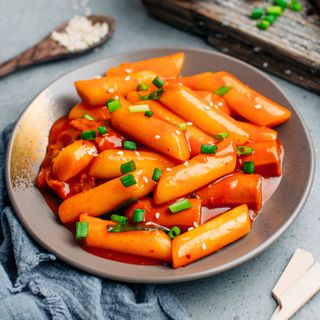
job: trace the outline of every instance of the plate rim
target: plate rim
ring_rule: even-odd
[[[315,173],[315,153],[313,141],[306,124],[300,112],[291,101],[279,85],[267,74],[243,61],[225,54],[208,49],[185,47],[155,47],[145,49],[131,50],[127,52],[116,53],[91,62],[84,64],[64,73],[43,87],[31,100],[23,110],[16,121],[10,138],[8,142],[5,160],[5,178],[8,195],[16,216],[19,220],[29,235],[46,250],[54,255],[66,263],[78,269],[101,277],[124,282],[139,283],[176,283],[195,280],[215,275],[231,269],[240,265],[252,259],[272,245],[288,228],[293,222],[301,211],[305,204],[313,185]],[[106,59],[111,59],[115,57],[120,57],[123,55],[145,53],[152,52],[157,49],[159,50],[196,52],[208,54],[213,56],[217,55],[240,64],[258,73],[263,78],[270,82],[273,86],[277,88],[281,94],[293,108],[302,125],[302,128],[307,138],[306,141],[310,150],[310,165],[309,174],[306,186],[299,203],[284,224],[270,237],[256,248],[248,252],[236,259],[221,265],[213,269],[208,269],[188,274],[163,277],[160,279],[139,278],[134,280],[131,276],[125,275],[120,275],[108,274],[108,272],[103,272],[93,267],[74,260],[62,254],[58,251],[54,249],[38,236],[32,229],[24,217],[19,211],[14,197],[10,179],[10,163],[14,139],[21,120],[31,104],[50,86],[65,76],[82,68],[89,67]]]

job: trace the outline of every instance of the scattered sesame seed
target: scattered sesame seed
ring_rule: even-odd
[[[129,75],[124,78],[125,81],[129,81],[131,78]]]
[[[205,106],[204,109],[208,111],[212,110],[211,109],[209,106]]]
[[[257,104],[253,106],[255,107],[253,108],[258,109],[262,109],[262,105],[258,104]]]
[[[183,83],[179,82],[178,84],[179,86],[183,86]]]
[[[158,212],[155,213],[155,218],[158,219],[159,219],[160,215],[160,213]]]
[[[258,46],[257,46],[253,48],[253,51],[256,52],[260,52],[262,48]]]
[[[93,77],[95,78],[93,79],[98,79],[103,78],[99,75],[97,75]]]
[[[195,228],[193,227],[189,227],[188,230],[189,231],[193,230]]]
[[[206,250],[206,244],[204,243],[202,243],[202,249],[205,250]]]
[[[146,184],[149,182],[148,178],[145,176],[143,176],[143,179]]]
[[[110,88],[106,91],[108,91],[108,93],[114,93],[115,89],[114,88]]]
[[[125,71],[125,73],[130,74],[132,73],[132,69],[126,68]]]
[[[119,151],[118,150],[117,155],[123,155],[123,151]]]
[[[159,139],[162,137],[159,135],[155,135],[154,138],[158,140]]]
[[[181,135],[181,132],[178,130],[176,130],[176,134],[179,135]]]
[[[185,161],[184,164],[186,166],[188,166],[189,162],[188,164],[188,161]]]
[[[172,171],[172,169],[170,168],[166,168],[166,171]]]
[[[212,101],[209,101],[209,105],[212,107],[214,105]]]
[[[135,151],[135,154],[138,156],[140,156],[140,153],[137,151]]]
[[[191,122],[186,122],[187,125],[192,126],[194,124]]]
[[[220,107],[224,106],[223,105],[223,101],[222,103],[221,101],[216,104]]]
[[[291,74],[291,70],[287,69],[285,70],[285,74],[290,75]]]
[[[115,95],[117,96],[114,96],[114,99],[117,100],[119,99],[119,96]]]
[[[219,109],[219,106],[216,104],[213,106],[217,109]]]
[[[266,62],[265,62],[261,65],[265,68],[267,68],[269,64]]]
[[[198,226],[199,226],[197,222],[195,221],[194,220],[193,225],[196,229]]]

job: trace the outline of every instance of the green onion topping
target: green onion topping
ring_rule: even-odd
[[[268,21],[271,26],[275,21],[276,21],[277,17],[278,16],[272,15],[268,15],[264,17],[263,20]]]
[[[266,10],[267,14],[272,15],[279,16],[281,15],[283,11],[281,7],[282,6],[268,6]]]
[[[86,120],[94,121],[95,120],[91,115],[87,114],[83,114],[83,118],[88,119]]]
[[[136,184],[137,183],[133,175],[132,174],[128,174],[128,175],[121,177],[120,180],[122,182],[123,186],[128,187],[129,187]]]
[[[202,144],[201,147],[201,153],[204,154],[212,154],[216,152],[217,148],[217,146],[215,145]]]
[[[173,229],[172,227],[168,233],[169,237],[173,240],[176,236],[180,235],[181,231],[180,230],[177,226],[174,226]]]
[[[254,172],[254,161],[244,161],[243,168],[244,173],[253,174]]]
[[[110,99],[109,102],[107,104],[110,113],[115,111],[119,109],[120,109],[121,105],[119,100],[114,100],[110,102]]]
[[[267,20],[263,20],[259,22],[255,25],[260,29],[263,30],[265,30],[270,26],[270,22]]]
[[[76,222],[76,235],[75,235],[77,240],[79,240],[87,237],[88,236],[89,224],[87,221],[82,221],[84,222]]]
[[[295,0],[291,0],[290,4],[289,5],[290,9],[294,11],[299,12],[302,10],[302,4],[298,2]]]
[[[162,170],[158,168],[154,168],[153,174],[152,176],[152,180],[157,181],[155,182],[159,181],[159,180],[161,176],[163,171]]]
[[[172,204],[168,206],[169,210],[173,213],[175,213],[191,208],[192,206],[189,200],[187,199],[181,199]]]
[[[130,150],[135,151],[137,149],[136,144],[135,142],[126,140],[123,143],[123,148],[126,150]]]
[[[217,134],[214,136],[215,139],[221,141],[228,137],[229,136],[228,132],[221,132]]]
[[[133,216],[133,222],[138,223],[143,222],[144,220],[144,213],[145,213],[144,209],[134,209]]]
[[[279,6],[283,9],[281,10],[285,10],[287,8],[287,4],[286,0],[274,0],[273,3],[275,6]]]
[[[107,104],[116,100],[114,98],[110,98],[106,103],[106,107],[107,106],[109,105]]]
[[[240,155],[248,155],[253,153],[254,151],[255,150],[251,147],[245,146],[237,146],[237,154]]]
[[[149,99],[149,95],[139,95],[139,99],[142,100],[148,100]]]
[[[131,172],[135,170],[136,170],[136,165],[134,161],[132,159],[131,161],[121,164],[120,169],[121,173],[124,174]]]
[[[138,231],[153,231],[162,230],[162,229],[157,227],[153,227],[138,225],[130,225],[128,224],[124,225],[119,224],[115,225],[111,225],[107,226],[107,231],[110,232],[119,232]]]
[[[81,136],[82,140],[94,140],[96,137],[96,132],[93,130],[87,130],[89,131],[85,131],[81,133]]]
[[[183,131],[187,130],[187,125],[184,121],[184,123],[181,123],[177,125],[178,127],[179,128],[183,130]]]
[[[107,134],[107,130],[105,126],[99,126],[98,128],[98,132],[102,135],[103,135]]]
[[[127,224],[128,220],[128,218],[120,215],[112,214],[111,217],[111,221],[118,223],[121,225],[123,225]]]
[[[152,85],[153,83],[156,87],[161,88],[162,88],[165,83],[165,81],[163,80],[158,76],[154,78],[152,82]]]
[[[265,9],[256,7],[254,8],[253,9],[251,13],[251,18],[253,19],[257,19],[261,18],[264,14],[264,10]]]
[[[233,88],[228,86],[227,86],[223,86],[221,87],[216,90],[215,91],[214,93],[220,96],[223,96]]]
[[[148,111],[145,111],[144,115],[147,117],[151,118],[153,114],[154,113],[150,110],[146,110]]]
[[[145,83],[140,83],[142,84],[138,84],[136,90],[139,91],[144,91],[149,89],[149,85]]]
[[[128,107],[130,112],[134,113],[141,112],[145,112],[150,110],[149,107],[149,105],[133,105]]]
[[[159,89],[152,92],[148,95],[148,99],[151,100],[155,100],[159,99],[161,95],[162,95],[164,91],[163,88],[159,88]]]

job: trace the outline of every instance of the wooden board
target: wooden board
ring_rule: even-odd
[[[208,1],[194,0],[142,0],[149,13],[154,17],[181,29],[197,34],[205,38],[211,45],[225,53],[232,55],[266,71],[270,72],[284,79],[292,82],[314,92],[320,93],[320,17],[311,3],[303,0],[303,12],[299,13],[288,10],[269,29],[264,31],[256,28],[256,21],[248,18],[254,6],[267,6],[267,1],[223,0],[212,0]]]

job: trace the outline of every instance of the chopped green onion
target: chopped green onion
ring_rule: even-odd
[[[85,131],[81,133],[81,136],[82,140],[94,140],[96,137],[96,132],[93,130],[87,130],[89,131]]]
[[[144,96],[140,95],[139,94],[139,99],[142,100],[148,100],[149,99],[149,95],[142,95]]]
[[[136,90],[139,91],[145,91],[149,89],[149,85],[145,83],[140,83],[142,84],[138,84]]]
[[[120,169],[121,173],[124,174],[131,172],[135,170],[136,170],[136,165],[134,161],[132,159],[131,161],[121,164]]]
[[[254,149],[250,147],[246,146],[237,146],[237,154],[240,155],[248,155],[253,153],[254,151]]]
[[[226,86],[222,86],[216,90],[215,91],[214,93],[220,96],[223,96],[232,89],[232,87]]]
[[[126,140],[123,143],[123,148],[126,150],[131,150],[133,151],[137,149],[136,144],[135,142]]]
[[[158,76],[154,78],[152,82],[152,84],[159,88],[162,88],[165,83],[165,81],[163,80]]]
[[[162,230],[161,228],[155,227],[151,227],[139,225],[130,225],[128,224],[124,225],[119,224],[115,225],[111,225],[107,226],[107,231],[110,232],[119,232],[138,231],[153,231]]]
[[[216,152],[217,148],[217,146],[216,145],[212,145],[202,144],[201,147],[201,153],[204,154],[212,154]]]
[[[251,18],[253,19],[257,19],[261,18],[264,14],[264,12],[265,12],[263,8],[260,8],[257,7],[253,8],[253,9],[251,13]]]
[[[299,12],[302,10],[302,4],[298,2],[295,0],[291,0],[290,4],[289,5],[290,9],[294,11]]]
[[[109,111],[110,113],[115,111],[119,109],[120,109],[121,105],[119,100],[114,100],[112,101],[107,103],[107,105],[109,109]]]
[[[132,174],[128,174],[128,175],[121,177],[120,180],[122,182],[123,186],[128,187],[129,187],[136,184],[137,183],[133,175]]]
[[[263,30],[266,30],[270,25],[269,21],[265,20],[263,20],[259,22],[255,25],[260,29]]]
[[[144,115],[147,117],[151,118],[153,114],[154,113],[150,110],[146,110],[148,111],[145,111]]]
[[[177,125],[178,127],[179,128],[183,130],[183,131],[187,130],[187,125],[184,121],[184,123],[181,123]]]
[[[83,118],[88,119],[86,120],[94,121],[95,119],[91,116],[88,114],[83,114]]]
[[[268,6],[266,10],[267,14],[272,15],[279,16],[281,15],[283,11],[281,7],[282,6]]]
[[[159,181],[159,180],[161,176],[163,171],[162,170],[158,168],[154,168],[153,174],[152,176],[152,180],[157,181],[155,182]]]
[[[181,199],[172,204],[168,206],[169,210],[173,213],[175,213],[191,208],[192,206],[189,200],[187,199]]]
[[[128,107],[130,112],[134,113],[141,112],[149,111],[150,109],[149,110],[149,105],[133,105]]]
[[[116,100],[114,98],[110,98],[106,103],[106,107],[107,106],[109,105],[107,104]]]
[[[76,222],[76,234],[75,236],[77,240],[79,240],[87,237],[88,236],[89,224],[87,221],[83,221],[79,222]]]
[[[264,17],[263,20],[268,21],[270,24],[271,25],[276,21],[277,17],[278,16],[272,15],[268,15]]]
[[[149,94],[148,99],[152,100],[156,100],[160,98],[160,97],[163,93],[164,89],[163,91],[163,88],[161,88],[159,89],[154,91]]]
[[[118,223],[121,225],[123,225],[127,224],[128,220],[128,218],[120,215],[112,214],[111,217],[111,221]]]
[[[145,213],[144,209],[134,209],[133,216],[133,222],[137,223],[145,221],[144,220],[144,213]]]
[[[274,0],[273,3],[275,6],[280,6],[284,11],[287,7],[287,3],[286,0]]]
[[[254,161],[244,161],[243,167],[243,171],[244,173],[253,174],[254,172]]]
[[[181,231],[180,230],[177,226],[174,226],[173,229],[172,227],[168,233],[169,237],[173,240],[176,236],[180,235]]]
[[[99,126],[98,128],[98,132],[102,135],[103,135],[107,134],[107,130],[105,126]]]
[[[216,134],[214,137],[215,139],[220,141],[223,140],[229,136],[228,132],[223,132]]]

